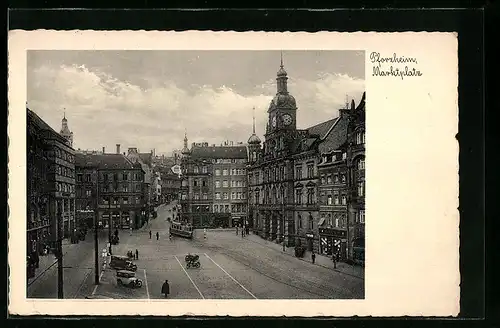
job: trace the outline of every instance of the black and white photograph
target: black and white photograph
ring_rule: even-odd
[[[456,33],[225,32],[201,31],[15,31],[9,32],[8,191],[8,235],[9,313],[14,315],[89,316],[247,317],[454,316],[460,312],[459,231],[458,66]]]
[[[102,51],[30,50],[27,54],[27,187],[26,246],[27,298],[50,299],[364,299],[365,275],[365,51],[179,51]]]

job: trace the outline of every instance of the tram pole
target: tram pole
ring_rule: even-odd
[[[99,170],[96,170],[97,174],[96,183],[96,196],[94,212],[94,242],[95,272],[95,285],[98,285],[100,283],[99,274],[99,256],[98,233],[98,219],[99,197]]]

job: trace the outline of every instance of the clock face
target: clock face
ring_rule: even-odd
[[[276,120],[276,116],[275,115],[272,119],[272,127],[275,128],[276,126],[276,122],[277,124]]]
[[[286,126],[287,124],[287,126],[291,124],[293,120],[292,121],[292,117],[288,114],[285,114],[283,117],[283,121]]]

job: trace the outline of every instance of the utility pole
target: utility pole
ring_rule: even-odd
[[[98,234],[98,219],[99,197],[99,170],[96,170],[96,196],[94,219],[94,248],[95,255],[94,253],[95,259],[95,285],[98,285],[100,281],[99,280],[99,255]]]
[[[64,298],[64,294],[63,289],[64,291],[63,282],[63,261],[62,238],[62,228],[63,220],[62,211],[59,211],[58,215],[57,216],[57,250],[58,280],[58,299],[62,299]]]
[[[112,255],[112,246],[111,248],[112,242],[112,222],[111,203],[111,195],[109,195],[108,198],[108,211],[109,215],[108,230],[109,248],[109,254]],[[117,184],[114,186],[117,187]]]

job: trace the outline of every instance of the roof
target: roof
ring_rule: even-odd
[[[319,135],[320,138],[324,138],[329,130],[335,123],[339,118],[340,117],[337,117],[310,127],[306,129],[310,135]]]
[[[336,124],[333,126],[325,137],[323,141],[319,144],[318,149],[320,153],[326,153],[338,149],[347,142],[348,126],[348,120],[346,116],[341,116],[336,120]]]
[[[140,158],[145,164],[150,165],[152,162],[152,153],[139,153],[139,156]]]
[[[140,164],[134,164],[125,156],[121,154],[85,154],[77,153],[75,156],[75,166],[80,167],[96,167],[100,169],[137,169],[141,168]]]
[[[247,149],[245,145],[240,145],[238,146],[208,146],[200,147],[196,146],[192,147],[191,152],[191,158],[200,158],[223,159],[247,159]]]
[[[49,125],[33,111],[31,110],[27,107],[27,111],[28,117],[34,125],[38,127],[39,129],[48,131],[55,136],[55,137],[60,139],[61,141],[66,142],[66,139],[58,133]]]

